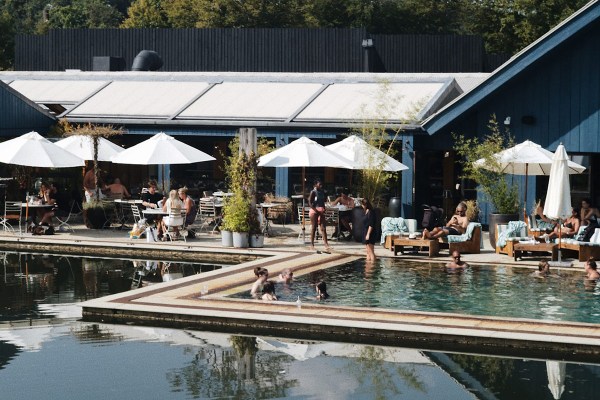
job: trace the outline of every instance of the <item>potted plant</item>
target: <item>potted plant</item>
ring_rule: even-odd
[[[232,243],[233,247],[243,248],[248,247],[248,235],[250,231],[250,215],[251,205],[249,200],[239,191],[234,191],[232,196],[228,198],[223,208],[223,226],[224,230],[232,232]]]
[[[260,210],[255,208],[253,213],[251,213],[249,223],[250,223],[249,240],[249,246],[253,248],[262,248],[264,245],[264,234],[261,228],[259,217]]]
[[[482,139],[476,138],[467,138],[462,135],[454,135],[456,153],[462,158],[462,177],[472,180],[477,184],[477,189],[490,204],[492,209],[488,219],[490,244],[495,248],[496,231],[496,225],[513,220],[518,220],[519,202],[518,186],[507,176],[501,172],[500,164],[494,155],[507,148],[512,147],[514,141],[508,129],[501,131],[495,115],[492,115],[488,125],[489,133]],[[483,158],[486,168],[481,168],[474,162]]]

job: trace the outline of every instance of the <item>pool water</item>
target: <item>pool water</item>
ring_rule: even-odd
[[[21,253],[0,253],[0,292],[0,321],[47,318],[53,318],[44,305],[49,304],[74,303],[125,291],[135,288],[220,268],[225,266],[207,263],[173,263],[164,261],[75,257]]]
[[[600,390],[600,365],[439,352],[342,343],[305,341],[266,337],[251,337],[198,331],[82,322],[79,302],[130,288],[136,272],[144,271],[144,284],[222,267],[218,265],[195,264],[185,267],[166,262],[145,262],[20,254],[9,254],[2,270],[0,285],[0,385],[3,389],[2,399],[99,399],[116,398],[139,399],[211,399],[216,398],[261,399],[279,398],[294,399],[449,399],[494,398],[512,400],[593,399]],[[363,277],[362,291],[391,290],[384,284],[395,277],[396,270],[413,268],[383,263],[368,271],[359,263],[341,266],[339,271],[323,271],[295,282],[286,289],[290,298],[297,292],[313,296],[311,282],[320,279],[332,279],[347,275]],[[416,283],[437,275],[437,267],[414,266],[420,277]],[[332,304],[339,301],[341,292],[352,279],[331,286]],[[473,280],[478,273],[473,269],[457,279]],[[374,300],[374,295],[363,298]]]
[[[532,269],[504,266],[472,266],[463,272],[448,273],[442,264],[389,259],[379,259],[372,267],[360,260],[297,277],[290,285],[276,283],[276,294],[281,301],[296,301],[299,295],[303,301],[316,301],[314,285],[320,281],[326,281],[330,297],[325,303],[333,305],[376,307],[409,310],[552,320],[595,323],[600,323],[600,287],[584,282],[582,271],[553,271],[550,277],[543,279],[532,277]],[[249,298],[249,292],[242,292],[234,297]]]

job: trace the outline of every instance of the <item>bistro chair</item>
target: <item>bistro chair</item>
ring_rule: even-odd
[[[186,243],[185,224],[185,218],[182,214],[181,210],[177,209],[172,209],[167,218],[162,218],[167,230],[164,233],[165,237],[166,237],[171,241],[178,239],[183,239]]]
[[[217,212],[214,199],[200,199],[199,209],[200,225],[200,231],[205,227],[209,227],[210,225],[214,225],[211,233],[215,232],[221,220],[221,216]]]
[[[134,222],[135,223],[139,223],[139,222],[142,218],[141,213],[137,204],[131,204],[130,206]]]
[[[75,200],[71,200],[70,208],[68,213],[61,212],[59,208],[55,213],[54,217],[59,223],[55,230],[60,231],[69,231],[74,232],[74,230],[69,223],[69,220],[73,217],[82,215],[82,211],[79,205]]]
[[[9,231],[12,233],[16,232],[9,221],[18,221],[19,230],[19,234],[21,233],[21,229],[22,207],[22,202],[18,201],[6,201],[5,204],[4,214],[2,216],[0,223],[4,228],[5,231]]]

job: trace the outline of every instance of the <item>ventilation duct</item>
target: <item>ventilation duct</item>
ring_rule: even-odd
[[[157,52],[149,50],[143,50],[134,58],[131,70],[134,71],[155,71],[159,69],[163,66],[163,62],[161,58]]]

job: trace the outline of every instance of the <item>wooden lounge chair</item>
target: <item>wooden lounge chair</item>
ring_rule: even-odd
[[[587,261],[590,257],[594,257],[596,259],[600,258],[600,228],[596,228],[596,233],[592,237],[589,242],[585,242],[575,239],[571,239],[567,238],[562,240],[560,244],[561,250],[565,250],[565,253],[577,253],[578,260],[583,262]],[[580,233],[586,228],[581,226]]]
[[[498,224],[496,227],[496,241],[497,245],[495,250],[497,254],[505,254],[510,257],[514,257],[514,244],[519,242],[519,241],[528,239],[528,227],[524,226],[517,232],[505,238],[506,242],[504,246],[499,246],[498,243],[500,235],[504,233],[509,228],[509,224]]]
[[[481,224],[474,222],[470,222],[465,233],[461,235],[448,235],[448,236],[439,238],[440,243],[448,246],[449,252],[450,254],[456,250],[462,253],[479,254],[480,252],[482,241],[481,228]]]

